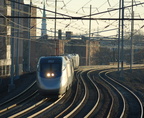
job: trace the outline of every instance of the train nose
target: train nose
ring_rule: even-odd
[[[38,89],[39,87],[40,92],[49,93],[54,93],[54,94],[59,92],[60,88],[60,82],[59,78],[54,78],[56,79],[39,79],[38,83],[37,81]]]

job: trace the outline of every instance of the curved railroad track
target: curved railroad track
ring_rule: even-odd
[[[7,117],[11,118],[18,117],[26,117],[30,118],[35,117],[45,118],[50,117],[54,117],[58,118],[65,117],[65,118],[70,117],[99,117],[103,118],[105,117],[109,118],[114,117],[118,117],[143,118],[143,106],[141,101],[137,95],[128,87],[117,81],[111,76],[110,78],[110,73],[114,72],[116,70],[114,69],[102,69],[102,70],[92,67],[94,68],[86,68],[88,69],[80,68],[75,73],[75,77],[73,85],[71,89],[67,91],[67,93],[60,98],[58,99],[52,99],[43,97],[38,94],[37,91],[35,92],[29,89],[27,89],[29,92],[23,96],[28,96],[28,93],[30,92],[34,94],[34,96],[31,95],[31,97],[19,100],[19,98],[14,101],[14,99],[18,97],[15,97],[12,101],[14,102],[10,104],[10,100],[2,104],[0,104],[0,106],[3,106],[1,110],[0,117]],[[18,101],[17,105],[15,107],[16,101]],[[22,98],[23,94],[20,95]]]
[[[120,83],[108,76],[108,72],[109,73],[113,71],[109,71],[105,73],[106,81],[107,81],[117,88],[120,92],[124,99],[125,107],[126,110],[124,110],[124,116],[132,118],[143,118],[143,106],[141,101],[137,95],[131,90],[127,87]]]
[[[17,108],[28,100],[37,95],[38,93],[38,91],[36,89],[36,84],[35,86],[36,82],[33,82],[30,86],[23,91],[17,95],[11,98],[0,104],[0,117],[7,117],[9,113],[10,114],[13,113],[16,109]]]

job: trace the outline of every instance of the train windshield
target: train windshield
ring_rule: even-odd
[[[42,62],[40,65],[40,76],[46,78],[53,78],[61,76],[62,65],[59,61],[53,60],[55,61],[49,60],[51,61]]]

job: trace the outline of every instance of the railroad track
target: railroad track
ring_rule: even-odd
[[[119,98],[119,105],[118,105],[120,108],[120,110],[117,110],[117,114],[119,114],[118,117],[123,117],[138,118],[143,118],[143,108],[142,103],[136,94],[129,89],[129,88],[125,86],[108,76],[108,72],[109,73],[113,71],[102,71],[101,73],[100,71],[100,76],[102,76],[102,79],[107,83],[114,89],[118,92],[121,97],[121,101],[119,97],[118,100]],[[112,109],[113,113],[116,109],[116,107],[113,107]],[[114,104],[116,104],[115,102]],[[121,103],[123,104],[120,104]]]
[[[30,99],[38,93],[36,89],[34,88],[36,88],[35,84],[37,83],[35,82],[33,82],[29,87],[17,95],[8,100],[7,100],[4,102],[0,104],[0,117],[6,117],[8,113],[9,114],[12,113],[14,109],[15,109],[25,102],[29,99]]]
[[[59,110],[55,111],[55,108],[59,109],[57,108],[60,108],[62,109],[61,105],[62,106],[64,102],[67,107],[66,99],[70,98],[70,99],[72,98],[68,95],[72,95],[71,92],[71,90],[69,90],[66,95],[64,95],[60,98],[58,99],[44,98],[37,102],[36,102],[32,105],[27,106],[26,108],[22,108],[22,110],[20,110],[20,111],[8,116],[9,118],[26,117],[30,118],[35,117],[48,117],[48,115],[52,116],[56,116],[54,115],[58,113],[56,112],[58,111],[59,114],[61,110],[59,112]],[[39,94],[38,97],[40,97]]]
[[[137,95],[132,92],[129,88],[118,82],[111,77],[109,77],[109,73],[110,73],[116,70],[112,69],[109,69],[103,70],[93,68],[89,69],[80,69],[75,72],[75,76],[74,83],[71,89],[64,95],[59,99],[53,99],[41,97],[41,100],[39,94],[34,95],[31,99],[30,101],[25,100],[25,105],[22,101],[22,104],[18,104],[16,109],[11,108],[12,110],[16,110],[15,113],[11,114],[11,112],[7,112],[0,113],[0,117],[4,117],[3,116],[11,118],[18,117],[30,117],[28,118],[37,117],[43,118],[52,117],[57,117],[55,118],[63,117],[67,118],[68,117],[105,117],[109,118],[114,117],[118,117],[143,118],[143,107],[141,102]],[[38,100],[36,101],[33,100],[37,98]],[[3,113],[6,113],[7,115],[3,115]],[[20,106],[26,106],[24,107],[20,108],[22,107]],[[33,104],[30,103],[33,101]],[[18,108],[20,109],[18,111],[17,108]],[[8,111],[12,111],[10,109]]]
[[[81,97],[81,101],[79,102],[75,102],[77,101],[76,98],[78,99],[80,98],[77,98],[77,93],[73,102],[73,104],[77,104],[74,108],[74,105],[72,110],[71,108],[71,111],[67,114],[62,117],[68,118],[66,117],[90,117],[93,113],[99,102],[100,98],[100,94],[99,90],[96,85],[91,78],[89,74],[91,72],[87,71],[82,71],[79,73],[79,77],[78,78],[81,83],[82,86],[83,84],[83,89],[84,87],[83,92],[84,94],[80,96],[82,96],[84,97]],[[94,93],[96,94],[93,94]]]
[[[91,115],[99,99],[98,100],[99,93],[95,94],[92,94],[93,91],[97,92],[97,88],[96,85],[91,85],[93,84],[88,77],[87,72],[79,71],[77,73],[77,78],[78,80],[76,85],[76,89],[74,93],[75,93],[72,99],[71,100],[68,98],[71,98],[71,92],[67,92],[66,95],[57,100],[46,107],[45,107],[33,114],[27,117],[31,118],[32,117],[66,117],[81,117],[85,116],[87,117]],[[14,115],[9,118],[16,117],[18,116]],[[26,115],[24,116],[22,115],[21,117],[26,117]],[[70,102],[70,103],[68,106],[67,104]],[[84,77],[87,76],[87,78]],[[85,110],[85,111],[82,110],[86,109]],[[23,112],[22,110],[21,114]],[[89,84],[86,83],[88,82]],[[68,101],[66,100],[69,99]],[[89,102],[92,101],[91,103]],[[86,106],[88,105],[89,107]],[[93,97],[93,101],[92,99]],[[68,94],[70,95],[67,95]],[[19,113],[18,114],[19,116]]]
[[[44,108],[38,112],[30,116],[29,117],[29,118],[36,117],[41,117],[45,118],[50,117],[64,117],[66,113],[67,114],[72,109],[76,106],[77,106],[77,103],[81,102],[81,99],[77,99],[80,98],[83,96],[83,91],[81,95],[79,92],[82,87],[79,86],[81,86],[80,81],[76,81],[74,88],[71,89],[73,90],[69,90],[66,94],[67,95],[65,95],[53,103],[49,106],[48,106],[45,108]],[[81,72],[77,72],[76,76],[79,76],[79,73]]]

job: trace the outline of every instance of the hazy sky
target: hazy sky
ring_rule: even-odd
[[[93,14],[98,13],[116,8],[120,7],[119,6],[119,0],[57,0],[57,12],[60,13],[76,17],[77,16],[82,16],[89,15],[90,13],[90,5],[92,6],[91,13]],[[117,31],[118,25],[118,21],[102,20],[104,21],[96,20],[92,20],[91,24],[91,32],[93,33],[93,37],[95,35],[102,35],[106,36],[117,35],[118,29]],[[64,32],[67,31],[72,31],[75,35],[75,33],[80,34],[88,34],[89,32],[89,21],[83,20],[57,20],[57,30],[60,29]],[[115,11],[92,16],[92,18],[118,18],[118,10]],[[134,7],[135,17],[136,18],[144,18],[144,4],[142,5],[141,5]],[[55,11],[55,0],[45,0],[46,2],[46,9],[48,10]],[[48,19],[47,22],[48,33],[49,35],[53,35],[53,32],[48,32],[50,31],[54,31],[54,20],[52,20]],[[139,29],[144,25],[144,21],[135,21],[135,29]],[[32,0],[33,4],[38,6],[36,7],[42,7],[43,3],[43,0]],[[125,16],[126,18],[130,18],[131,13],[131,9],[130,7],[126,9],[125,10]],[[125,21],[125,26],[126,24],[125,31],[128,32],[130,31],[130,21]],[[131,0],[125,0],[125,6],[127,6],[131,5]],[[55,14],[48,12],[47,13],[46,11],[47,17],[54,17]],[[134,4],[136,4],[144,2],[143,0],[140,0],[136,2],[134,0]],[[42,11],[38,10],[38,16],[42,16]],[[41,27],[41,21],[40,19],[37,23],[39,24],[38,27]],[[66,16],[58,15],[56,16],[59,17],[64,17]],[[30,0],[24,0],[28,3],[29,3]]]

